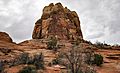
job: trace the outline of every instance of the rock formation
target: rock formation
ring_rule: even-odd
[[[48,38],[49,36],[53,36],[57,37],[57,39],[63,40],[76,39],[78,37],[84,38],[83,37],[81,30],[79,18],[76,12],[75,11],[71,11],[66,7],[64,8],[61,3],[58,3],[54,5],[52,2],[49,6],[47,6],[43,9],[43,13],[41,19],[38,20],[35,24],[35,25],[32,37],[34,39],[39,39]]]
[[[47,6],[44,8],[42,17],[35,23],[35,27],[33,33],[33,39],[23,41],[23,42],[17,44],[13,42],[12,41],[11,37],[6,33],[4,32],[0,32],[0,73],[2,72],[9,73],[18,73],[25,67],[29,66],[36,67],[34,62],[33,64],[32,62],[35,55],[37,59],[41,57],[37,56],[42,53],[44,57],[44,62],[45,68],[44,70],[40,69],[39,69],[35,72],[42,73],[59,73],[63,72],[66,73],[68,72],[66,67],[58,64],[56,65],[53,64],[54,61],[59,61],[59,56],[63,56],[62,52],[67,52],[68,50],[73,48],[73,46],[77,49],[90,50],[94,51],[95,54],[101,54],[103,57],[103,61],[104,59],[103,65],[102,65],[99,67],[96,66],[94,69],[95,69],[97,73],[120,73],[120,47],[119,45],[113,46],[105,44],[102,44],[102,47],[101,45],[93,44],[89,41],[87,41],[83,39],[82,40],[77,37],[83,38],[80,26],[80,22],[77,13],[73,11],[71,11],[65,7],[65,8],[59,3],[55,4],[51,4],[48,6]],[[47,43],[52,40],[45,40],[48,38],[52,36],[52,35],[59,39],[57,43],[57,48],[56,52],[53,48],[53,50],[48,49]],[[89,64],[85,64],[81,69],[86,69],[83,71],[89,71],[89,69],[93,69],[89,66],[87,67],[85,66]],[[82,51],[82,53],[86,53],[89,57],[86,56],[86,58],[91,58],[92,55],[91,55],[89,51],[85,51],[85,52]],[[63,61],[65,61],[63,64],[67,62],[63,57]],[[25,64],[25,62],[28,63],[30,60],[30,65],[28,64]],[[85,54],[80,54],[80,56],[85,56]],[[76,41],[76,37],[78,41]],[[79,54],[75,54],[76,56]],[[94,61],[92,60],[91,60],[89,61]]]
[[[5,32],[0,32],[0,41],[9,42],[11,43],[12,41],[11,37]]]

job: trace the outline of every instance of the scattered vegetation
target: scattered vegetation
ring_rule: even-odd
[[[97,41],[94,45],[96,47],[100,49],[111,49],[112,46],[105,43],[106,42],[102,43]]]
[[[11,61],[9,65],[10,67],[22,64],[34,65],[37,69],[43,69],[44,67],[44,57],[42,53],[41,53],[37,55],[32,56],[34,57],[29,57],[28,53],[22,53],[19,57],[12,61]]]
[[[96,42],[95,45],[97,48],[104,49],[104,44],[100,42]]]
[[[79,47],[74,47],[70,49],[70,50],[60,53],[58,57],[52,61],[52,65],[56,65],[57,64],[65,66],[68,72],[69,73],[96,73],[95,69],[91,67],[91,66],[86,63],[86,61],[91,61],[91,57],[95,56],[93,54],[93,52],[86,50],[83,49]]]
[[[35,65],[37,69],[44,69],[44,57],[42,53],[39,55],[35,55],[33,61],[34,66]]]
[[[29,60],[29,56],[28,53],[24,53],[26,52],[23,53],[17,58],[11,61],[9,64],[10,67],[22,64],[27,64]]]
[[[25,67],[21,70],[17,73],[37,73],[37,71],[35,67],[33,66],[27,66]]]
[[[67,61],[66,66],[71,73],[96,73],[94,69],[89,68],[87,64],[85,62],[88,57],[89,59],[89,56],[85,54],[87,53],[83,51],[85,50],[80,49],[82,50],[76,49],[78,48],[74,48],[70,50],[69,49],[68,53],[64,53],[64,55]],[[86,59],[86,57],[87,57],[87,58]],[[84,68],[84,69],[83,70],[83,68]],[[86,69],[86,70],[85,71],[85,69]]]

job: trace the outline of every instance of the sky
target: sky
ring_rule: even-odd
[[[36,21],[41,18],[42,12],[42,8],[43,10],[44,6],[51,4],[49,3],[55,3],[60,2],[64,5],[63,6],[68,8],[73,11],[75,11],[78,13],[81,23],[81,27],[83,34],[84,39],[89,41],[94,42],[98,41],[103,42],[110,44],[120,44],[120,6],[120,0],[0,0],[0,31],[5,32],[6,32],[11,36],[15,43],[16,42],[21,42],[24,40],[28,39],[32,39],[32,34],[34,27]]]

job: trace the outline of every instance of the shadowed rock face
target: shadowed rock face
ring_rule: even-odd
[[[0,41],[9,42],[11,43],[12,41],[11,37],[5,32],[0,32]]]
[[[44,7],[43,12],[41,19],[38,20],[35,24],[35,25],[32,37],[34,39],[38,39],[47,38],[52,35],[53,36],[54,36],[58,39],[66,40],[75,39],[78,37],[84,38],[83,37],[81,30],[79,18],[76,12],[74,11],[70,11],[69,8],[68,10],[66,6],[65,8],[60,4],[62,3],[58,3],[54,5],[53,3],[48,6]]]

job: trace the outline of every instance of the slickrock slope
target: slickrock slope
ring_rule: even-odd
[[[49,6],[47,6],[43,9],[43,13],[41,19],[38,20],[35,24],[35,25],[32,37],[33,39],[37,39],[48,38],[48,37],[54,35],[52,36],[56,36],[58,39],[67,40],[72,39],[76,39],[78,37],[84,38],[83,37],[81,30],[79,18],[76,12],[75,11],[71,11],[68,9],[67,8],[67,7],[64,8],[61,3],[58,3],[54,5],[52,2]]]

